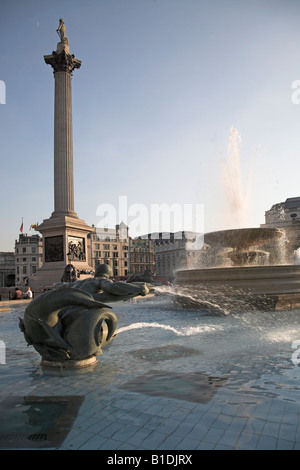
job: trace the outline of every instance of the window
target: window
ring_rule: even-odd
[[[32,257],[32,261],[35,262],[36,261],[36,257]]]
[[[34,255],[36,252],[36,248],[34,247],[33,246],[31,250]]]
[[[104,250],[109,250],[110,249],[110,245],[108,244],[104,244],[103,247]]]
[[[36,266],[32,266],[32,274],[35,274],[36,272]]]
[[[108,251],[104,251],[104,257],[106,258],[110,257],[110,252]]]
[[[27,266],[23,266],[23,274],[27,274]]]
[[[113,250],[117,250],[118,249],[117,245],[113,245]]]
[[[22,251],[23,249],[23,253],[26,253],[26,248],[23,247]]]
[[[116,258],[118,257],[118,252],[113,252],[113,257]]]

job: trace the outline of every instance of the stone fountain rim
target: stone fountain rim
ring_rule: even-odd
[[[276,264],[274,265],[263,265],[258,266],[254,265],[240,266],[226,266],[228,267],[221,266],[200,268],[186,269],[180,269],[175,272],[175,277],[178,275],[183,275],[188,273],[192,274],[208,272],[217,271],[221,274],[221,271],[228,272],[228,271],[232,272],[245,271],[263,271],[267,272],[273,270],[282,270],[294,272],[300,272],[300,265],[288,264]]]

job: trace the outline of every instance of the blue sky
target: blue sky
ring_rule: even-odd
[[[300,135],[300,106],[292,102],[292,83],[300,78],[300,2],[295,0],[165,0],[10,0],[1,2],[0,34],[1,38],[1,55],[0,78],[6,85],[6,103],[0,105],[1,153],[1,218],[0,251],[13,250],[23,216],[25,232],[30,233],[29,225],[49,217],[53,210],[53,115],[54,81],[51,67],[45,64],[43,57],[56,49],[59,18],[64,18],[71,51],[82,63],[81,70],[75,70],[72,81],[75,208],[78,216],[90,224],[98,225],[97,207],[102,204],[113,204],[117,209],[120,196],[127,196],[128,205],[141,204],[148,208],[153,204],[200,204],[204,206],[204,231],[222,229],[226,223],[226,196],[222,183],[221,161],[226,157],[230,130],[233,125],[241,136],[240,158],[243,184],[247,186],[247,176],[251,174],[248,212],[248,226],[258,226],[264,222],[264,213],[274,204],[287,198],[300,196],[299,179]]]

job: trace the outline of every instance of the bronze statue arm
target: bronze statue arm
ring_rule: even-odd
[[[146,284],[141,282],[139,283],[131,283],[117,282],[113,282],[109,280],[102,280],[100,284],[102,290],[110,294],[118,296],[128,296],[128,298],[139,295],[146,295],[149,293],[149,289]]]

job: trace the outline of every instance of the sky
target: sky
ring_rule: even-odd
[[[60,17],[64,19],[71,53],[82,62],[81,68],[73,73],[72,85],[75,210],[80,218],[96,226],[104,225],[103,208],[115,208],[116,224],[126,219],[133,237],[141,228],[139,213],[149,216],[148,231],[179,230],[185,214],[199,215],[203,225],[194,222],[184,229],[203,228],[204,232],[234,227],[238,222],[225,184],[224,168],[230,166],[229,143],[233,130],[238,137],[237,154],[241,172],[231,180],[231,191],[239,178],[238,191],[242,196],[246,226],[258,227],[265,222],[265,213],[272,205],[300,195],[299,181],[300,149],[300,95],[296,95],[300,82],[300,1],[294,0],[1,0],[0,36],[1,42],[0,80],[1,214],[0,251],[13,251],[23,218],[24,233],[35,234],[30,225],[48,219],[54,208],[53,154],[54,114],[54,81],[51,67],[45,64],[43,56],[51,54],[59,41],[56,31]],[[176,203],[179,226],[166,211],[158,227],[152,223],[150,214],[163,203],[169,209]]]

